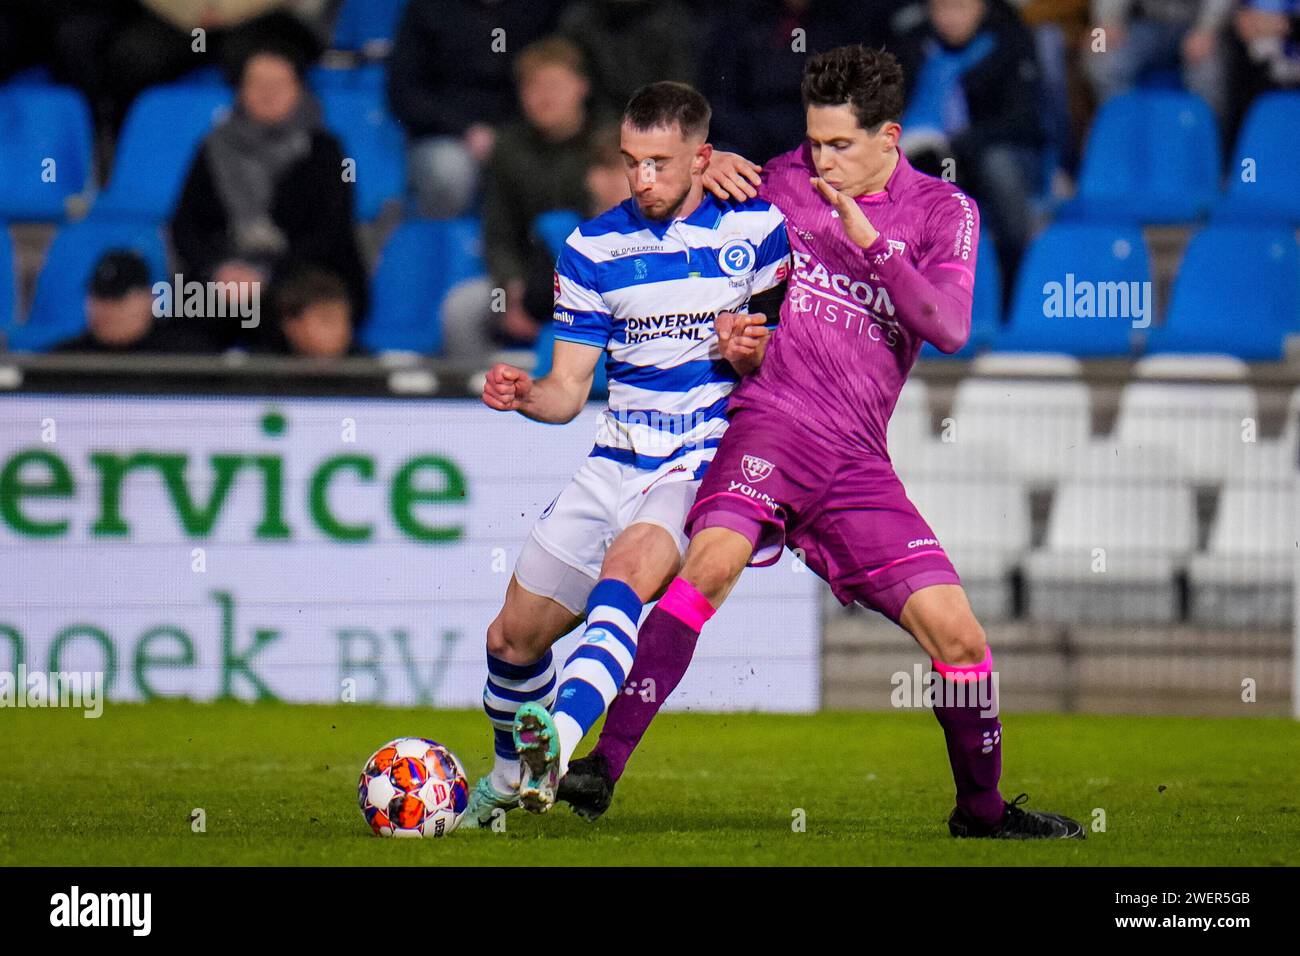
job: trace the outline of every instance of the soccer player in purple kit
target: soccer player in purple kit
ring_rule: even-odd
[[[951,183],[916,172],[898,150],[904,78],[895,58],[886,52],[851,45],[809,58],[803,82],[808,137],[803,146],[766,164],[759,193],[785,213],[795,263],[778,325],[760,367],[733,392],[728,409],[730,424],[686,521],[691,538],[683,569],[641,625],[630,685],[655,687],[655,695],[618,694],[594,751],[571,764],[558,792],[586,820],[604,813],[630,754],[689,665],[700,630],[726,598],[745,567],[773,564],[788,545],[826,582],[840,601],[876,609],[908,631],[931,658],[937,683],[934,710],[945,735],[957,800],[948,822],[954,837],[1084,838],[1083,826],[1059,814],[1020,808],[1024,794],[1009,803],[1000,794],[1001,738],[991,654],[956,572],[934,533],[907,498],[886,449],[887,423],[923,341],[951,354],[968,339],[979,221],[975,203]],[[754,193],[743,179],[750,164],[721,156],[712,177],[715,187],[743,198]]]

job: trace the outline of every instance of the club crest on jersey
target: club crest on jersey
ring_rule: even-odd
[[[744,238],[738,238],[727,241],[721,248],[718,254],[720,268],[727,275],[733,277],[744,275],[752,270],[756,261],[756,253],[752,244]]]
[[[746,479],[752,483],[756,483],[768,477],[774,469],[774,465],[770,462],[757,456],[745,455],[742,460],[742,471]]]

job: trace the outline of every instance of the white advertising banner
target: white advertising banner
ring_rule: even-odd
[[[531,523],[582,463],[595,435],[595,407],[567,426],[544,426],[460,400],[82,397],[25,395],[0,399],[0,672],[103,672],[109,700],[263,698],[302,702],[368,701],[399,705],[478,707],[485,673],[484,639]],[[788,556],[775,567],[750,570],[701,638],[693,668],[668,705],[669,709],[811,711],[820,703],[820,582]]]

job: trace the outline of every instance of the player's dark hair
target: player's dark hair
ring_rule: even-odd
[[[804,106],[828,106],[851,105],[862,129],[874,131],[886,121],[898,121],[904,108],[904,82],[902,69],[894,55],[882,49],[878,50],[858,45],[840,47],[810,57],[806,64],[801,89]]]
[[[643,87],[634,93],[624,110],[623,121],[638,131],[677,127],[681,130],[684,139],[707,138],[711,116],[711,108],[703,95],[687,84],[670,81],[660,81]]]

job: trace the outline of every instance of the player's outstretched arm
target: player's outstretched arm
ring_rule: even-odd
[[[549,374],[539,379],[534,379],[522,370],[503,363],[496,365],[487,373],[482,396],[484,403],[498,411],[516,411],[533,420],[557,424],[569,422],[580,412],[590,393],[596,362],[604,351],[597,347],[557,339],[554,344],[552,367]]]

